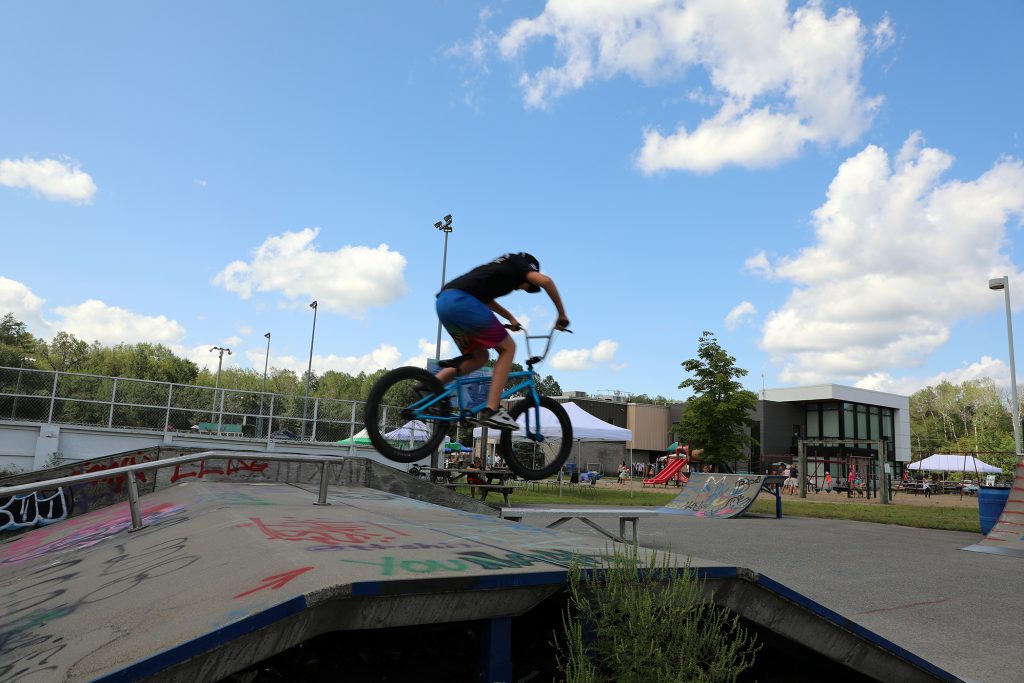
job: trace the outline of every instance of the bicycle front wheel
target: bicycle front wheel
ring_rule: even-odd
[[[532,397],[517,402],[509,412],[511,417],[518,420],[521,415],[526,414],[523,420],[528,428],[524,431],[502,430],[500,442],[501,453],[509,469],[522,478],[532,480],[543,479],[556,473],[569,456],[572,448],[572,426],[568,416],[561,404],[543,395],[540,399],[540,414],[538,423],[536,404]]]
[[[431,416],[449,416],[450,404],[447,398],[426,407],[430,400],[443,392],[443,386],[435,376],[422,368],[402,367],[386,373],[372,388],[367,399],[364,416],[365,427],[371,442],[380,453],[392,461],[403,463],[417,462],[435,452],[445,437],[448,423],[431,418]]]

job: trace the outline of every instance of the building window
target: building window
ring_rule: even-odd
[[[840,436],[839,425],[839,413],[837,404],[826,404],[822,406],[822,429],[821,436],[825,438],[837,438]]]
[[[819,437],[819,417],[818,404],[809,404],[807,408],[806,417],[806,434],[808,438],[814,438]]]

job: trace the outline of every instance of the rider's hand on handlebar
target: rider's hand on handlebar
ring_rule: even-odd
[[[570,323],[569,319],[562,317],[557,320],[555,324],[555,328],[561,331],[569,331],[568,328]]]
[[[523,328],[517,320],[503,326],[511,331],[519,331]]]

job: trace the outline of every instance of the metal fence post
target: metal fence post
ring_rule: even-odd
[[[142,522],[140,510],[139,496],[135,472],[130,472],[127,476],[129,499],[129,503],[132,525],[129,531],[136,531],[141,530],[144,526]]]
[[[311,436],[311,442],[316,442],[316,436],[317,420],[319,403],[319,399],[318,397],[314,399],[314,407],[312,419],[313,421]]]
[[[325,461],[321,463],[320,472],[320,478],[319,497],[315,505],[326,506],[331,504],[326,501],[328,484],[327,462]]]
[[[168,383],[168,393],[166,410],[165,417],[165,424],[164,429],[171,425],[170,415],[171,411],[172,399],[173,384]]]
[[[274,410],[276,394],[271,394],[270,405],[269,410],[269,414],[267,418],[267,429],[266,436],[268,447],[272,440],[271,438]]]
[[[59,371],[54,371],[54,377],[53,384],[51,394],[51,398],[47,423],[52,423],[54,411],[56,394],[58,383]]]
[[[221,388],[221,395],[220,406],[218,416],[218,427],[217,431],[218,437],[221,433],[221,429],[222,425],[224,404],[224,399],[225,391]]]
[[[113,417],[114,411],[114,407],[116,400],[116,396],[117,384],[118,378],[114,377],[113,381],[111,397],[111,402],[108,419],[108,428],[112,428]]]
[[[351,401],[351,418],[350,423],[349,446],[349,455],[354,457],[355,447],[354,437],[356,433],[354,429],[356,416],[356,401]]]

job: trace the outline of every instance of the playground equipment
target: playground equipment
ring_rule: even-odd
[[[688,481],[688,477],[682,472],[682,468],[689,463],[689,455],[682,452],[682,454],[667,456],[667,462],[666,467],[653,477],[644,479],[641,487],[654,486],[659,484],[663,484],[667,487],[669,481],[675,478],[680,484],[684,484]]]

